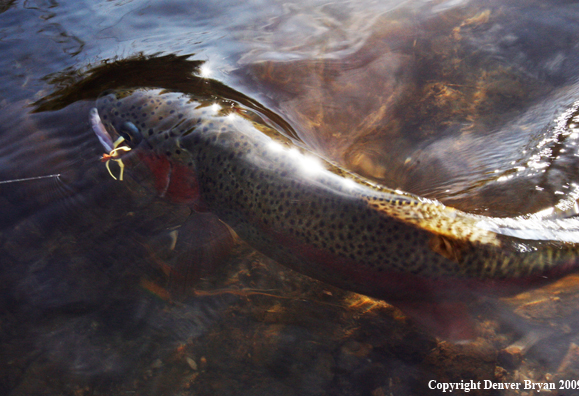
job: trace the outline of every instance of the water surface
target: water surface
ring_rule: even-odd
[[[428,381],[557,381],[577,378],[577,282],[572,276],[548,288],[503,301],[482,300],[474,305],[480,337],[468,345],[454,345],[434,338],[415,327],[392,307],[315,282],[281,267],[240,243],[218,271],[207,274],[196,286],[197,294],[175,298],[167,290],[164,268],[195,256],[207,219],[142,194],[150,186],[136,174],[122,183],[113,180],[99,160],[103,151],[88,124],[88,113],[98,95],[108,88],[157,87],[232,99],[254,109],[264,120],[302,146],[385,185],[434,198],[472,212],[505,216],[526,214],[556,205],[563,209],[576,202],[579,173],[577,167],[579,45],[579,8],[574,2],[554,1],[223,1],[38,1],[4,1],[0,6],[0,227],[2,293],[0,297],[0,393],[14,395],[34,394],[367,395],[443,394],[428,388]],[[481,390],[478,394],[522,395],[523,391]],[[173,231],[180,230],[179,245],[171,251]],[[575,394],[572,389],[549,394]]]

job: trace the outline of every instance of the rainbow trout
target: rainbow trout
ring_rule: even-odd
[[[289,139],[263,123],[249,110],[231,102],[153,89],[104,93],[97,101],[97,109],[91,111],[91,123],[104,148],[109,152],[113,147],[113,140],[122,134],[132,152],[150,169],[158,194],[176,203],[188,205],[197,211],[209,211],[215,214],[251,246],[282,264],[311,277],[347,290],[390,302],[421,324],[443,337],[454,339],[470,338],[474,333],[462,302],[475,295],[510,295],[554,280],[576,269],[579,249],[579,220],[572,218],[547,218],[538,214],[524,218],[493,218],[470,214],[445,206],[439,202],[381,186],[339,167],[296,145]]]

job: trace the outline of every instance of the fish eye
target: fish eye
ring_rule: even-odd
[[[119,133],[126,141],[130,143],[131,146],[135,146],[139,144],[142,140],[142,136],[139,130],[133,123],[129,122],[124,122],[120,128]]]

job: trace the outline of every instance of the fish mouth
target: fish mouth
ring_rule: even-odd
[[[89,115],[89,120],[92,129],[101,144],[107,153],[111,155],[119,155],[117,151],[129,151],[134,148],[143,140],[138,130],[132,123],[128,122],[120,126],[120,131],[113,125],[109,123],[105,124],[102,120],[100,116],[97,108],[91,108]],[[136,130],[134,131],[127,131],[127,125],[129,125]]]

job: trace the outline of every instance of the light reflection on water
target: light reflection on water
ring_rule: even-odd
[[[163,266],[175,259],[166,245],[189,213],[172,209],[162,202],[141,199],[140,189],[149,187],[137,175],[122,185],[110,179],[99,160],[102,151],[86,121],[94,100],[103,89],[151,85],[191,92],[203,91],[242,101],[280,129],[325,156],[390,187],[424,194],[473,211],[510,215],[528,213],[557,204],[564,212],[575,202],[577,182],[576,114],[578,58],[576,5],[559,2],[397,1],[282,2],[256,1],[54,1],[28,0],[0,4],[0,71],[0,177],[1,181],[55,174],[62,176],[0,185],[0,240],[2,255],[0,306],[1,377],[0,394],[38,394],[41,388],[64,394],[109,393],[184,394],[310,395],[427,394],[425,378],[439,380],[544,381],[576,377],[576,279],[572,276],[546,289],[520,295],[504,303],[489,300],[475,304],[481,335],[474,343],[461,346],[438,342],[410,325],[390,307],[319,284],[284,269],[241,244],[222,271],[200,282],[198,295],[172,305],[154,281],[163,283]],[[506,348],[515,340],[542,339],[536,345],[518,345],[524,352]],[[183,252],[195,243],[184,239]],[[181,60],[164,55],[184,55]]]

